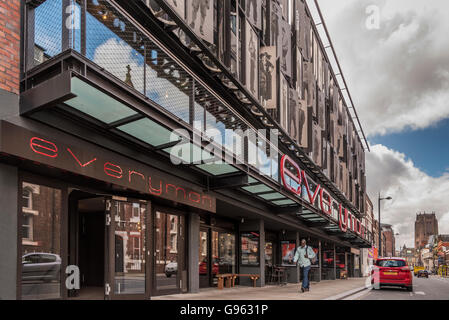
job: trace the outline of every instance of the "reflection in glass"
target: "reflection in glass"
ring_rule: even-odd
[[[34,60],[33,65],[36,66],[48,60],[62,51],[62,21],[61,17],[62,7],[62,0],[47,0],[35,9],[34,40],[35,38],[34,53]]]
[[[204,287],[209,286],[209,257],[208,253],[209,249],[208,238],[208,232],[206,231],[201,231],[199,234],[199,267],[200,287]],[[213,272],[217,271],[219,270],[213,270]],[[215,264],[213,267],[215,268]]]
[[[265,265],[268,266],[272,266],[274,265],[273,248],[273,242],[265,242]]]
[[[135,203],[118,202],[117,205],[117,210],[115,218],[115,252],[114,250],[115,262],[114,289],[115,294],[145,294],[145,206]]]
[[[156,256],[156,286],[157,290],[175,290],[179,288],[178,275],[178,265],[179,259],[178,246],[178,242],[180,223],[178,215],[173,215],[157,212],[155,224]]]
[[[212,266],[213,284],[217,286],[216,274],[232,273],[236,273],[235,262],[235,235],[230,233],[214,231],[212,233]]]
[[[24,182],[22,185],[23,189],[22,195],[22,225],[21,234],[22,254],[21,283],[22,299],[55,299],[60,298],[61,260],[60,226],[61,212],[61,191],[56,189]]]

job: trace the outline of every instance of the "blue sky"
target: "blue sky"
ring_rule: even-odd
[[[446,119],[433,126],[424,129],[416,130],[407,129],[399,133],[388,134],[383,136],[377,135],[368,138],[370,145],[381,144],[389,148],[405,154],[413,162],[415,166],[432,177],[438,177],[449,171],[449,119]]]

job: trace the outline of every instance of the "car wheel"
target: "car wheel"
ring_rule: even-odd
[[[408,288],[407,286],[407,291],[412,292],[413,292],[413,286],[409,286]]]
[[[172,274],[168,274],[167,272],[166,276],[169,278],[173,275]]]

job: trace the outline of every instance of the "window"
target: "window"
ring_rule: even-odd
[[[176,216],[171,216],[170,221],[170,231],[171,233],[175,233],[176,235],[177,231],[177,221]]]
[[[176,234],[172,234],[170,237],[170,244],[171,248],[170,252],[172,253],[176,253],[177,251],[177,236]]]
[[[21,231],[21,251],[19,255],[21,262],[21,295],[22,299],[30,300],[39,299],[57,299],[61,297],[60,287],[61,271],[61,259],[60,255],[61,249],[61,210],[62,206],[61,202],[62,194],[61,190],[39,185],[23,182],[22,185],[22,212]],[[37,269],[35,264],[41,264]],[[40,210],[39,211],[30,209],[32,208]]]
[[[256,232],[246,232],[241,234],[241,266],[259,266],[259,241],[260,235]]]
[[[24,187],[22,196],[23,202],[23,204],[22,205],[24,209],[32,209],[32,191],[29,189]]]
[[[22,239],[25,240],[33,241],[33,216],[29,214],[23,214],[22,231]]]
[[[376,264],[377,266],[384,267],[402,267],[406,266],[406,265],[405,261],[401,260],[378,260]]]
[[[138,237],[134,237],[133,240],[133,259],[136,260],[140,260],[140,252],[141,254],[140,245],[140,238]]]
[[[140,208],[139,204],[133,204],[132,215],[133,213],[133,218],[136,218],[140,220]]]

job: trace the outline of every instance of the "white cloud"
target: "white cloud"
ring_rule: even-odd
[[[112,37],[97,47],[95,51],[93,61],[124,82],[127,78],[128,71],[127,67],[129,64],[131,79],[134,88],[144,94],[144,87],[145,83],[144,78],[144,57],[136,51],[123,40],[116,37]],[[180,118],[188,122],[189,111],[188,106],[189,97],[175,86],[173,83],[159,75],[153,68],[146,67],[146,94],[148,97]],[[179,72],[175,71],[172,76],[179,76]]]
[[[356,106],[366,133],[370,135],[402,131],[407,128],[420,129],[433,125],[442,119],[449,118],[449,38],[447,34],[449,27],[449,2],[442,0],[423,1],[419,0],[396,0],[392,1],[380,0],[318,0],[321,7]],[[364,24],[367,17],[365,10],[368,5],[377,5],[380,9],[380,30],[368,30]]]
[[[403,154],[381,145],[371,146],[371,153],[367,153],[367,169],[368,193],[375,207],[375,216],[377,220],[377,202],[379,190],[382,197],[389,196],[393,197],[392,201],[382,201],[381,209],[381,222],[392,224],[395,231],[401,234],[396,239],[396,247],[402,246],[405,242],[406,246],[414,246],[414,221],[418,212],[436,212],[439,223],[439,234],[449,234],[449,173],[437,178],[431,177],[414,166],[413,162]]]

